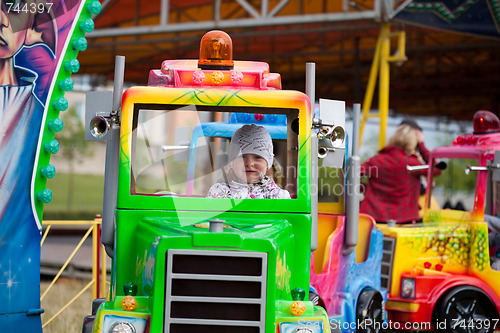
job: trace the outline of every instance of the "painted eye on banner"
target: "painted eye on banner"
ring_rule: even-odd
[[[4,3],[5,7],[5,9],[1,8],[6,11],[9,13],[13,10],[16,5],[18,6],[20,5],[22,1],[20,0],[3,0],[2,2]]]

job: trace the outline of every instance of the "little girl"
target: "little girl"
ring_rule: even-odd
[[[288,191],[282,189],[269,177],[265,175],[273,163],[273,146],[271,137],[264,127],[253,124],[249,125],[245,125],[236,131],[231,139],[229,150],[229,154],[230,168],[224,180],[213,185],[208,192],[207,198],[221,198],[244,199],[248,198],[267,199],[290,199],[290,195]]]

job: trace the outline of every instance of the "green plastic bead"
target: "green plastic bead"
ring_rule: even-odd
[[[85,37],[81,37],[77,39],[72,41],[72,46],[75,50],[80,51],[84,51],[86,50],[88,45],[87,41]]]
[[[57,110],[61,111],[65,111],[68,107],[68,102],[66,98],[62,97],[53,102],[53,107]]]
[[[59,150],[59,145],[58,141],[54,139],[44,144],[44,150],[49,153],[52,154],[56,154]]]
[[[79,71],[80,67],[79,61],[77,59],[73,59],[64,63],[64,68],[68,71],[72,73],[75,73]]]
[[[102,7],[99,1],[94,1],[88,4],[87,4],[86,8],[87,12],[93,14],[97,14],[101,12]]]
[[[123,286],[124,294],[126,295],[135,296],[137,295],[137,291],[138,289],[137,285],[136,285],[132,283],[128,283]]]
[[[304,289],[300,288],[294,288],[291,292],[292,299],[296,301],[297,300],[303,301],[305,297],[305,293]]]
[[[56,172],[56,170],[54,166],[50,164],[48,164],[40,169],[40,173],[42,177],[51,179],[55,176]]]
[[[48,128],[52,131],[56,132],[60,132],[63,128],[63,122],[60,118],[56,118],[48,123]]]
[[[37,192],[36,196],[37,200],[38,200],[44,203],[49,203],[52,199],[52,193],[49,189],[45,189],[45,190]]]
[[[70,91],[73,89],[74,85],[73,80],[70,78],[66,78],[58,83],[60,89],[64,90],[65,91]]]
[[[80,22],[79,26],[81,30],[87,33],[92,32],[94,29],[94,21],[91,19],[87,19],[87,20]]]

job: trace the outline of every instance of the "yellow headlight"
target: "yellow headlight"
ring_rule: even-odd
[[[290,309],[291,313],[295,316],[300,316],[305,313],[306,308],[304,302],[298,300],[296,301],[295,301],[291,304]]]
[[[136,307],[137,303],[136,299],[132,296],[130,295],[126,295],[122,300],[122,306],[124,310],[129,311],[133,311]]]

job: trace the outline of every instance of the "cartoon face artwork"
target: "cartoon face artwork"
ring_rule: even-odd
[[[0,298],[4,300],[0,305],[0,326],[6,331],[16,331],[42,333],[40,316],[26,316],[26,309],[40,309],[39,289],[40,251],[41,226],[32,207],[32,178],[35,165],[38,142],[49,96],[49,89],[56,73],[55,69],[58,61],[64,54],[63,48],[56,49],[58,37],[64,46],[64,39],[71,36],[69,30],[77,12],[64,11],[68,4],[63,0],[48,3],[43,0],[0,0],[0,254],[0,272]],[[56,19],[53,14],[52,4],[61,15]]]
[[[19,13],[10,10],[10,4],[6,1],[2,1],[1,5],[2,9],[0,13],[0,22],[1,26],[0,33],[0,58],[8,58],[13,57],[24,44],[26,39],[26,32],[33,20],[31,14],[27,12],[19,11]]]
[[[43,2],[38,2],[34,0],[28,0],[22,1],[22,5],[27,7],[26,11],[14,6],[19,4],[19,1],[7,0],[1,0],[0,23],[0,86],[5,85],[19,85],[15,72],[14,65],[14,56],[25,46],[33,46],[39,44],[44,44],[55,54],[56,35],[55,24],[51,11],[45,7]]]

